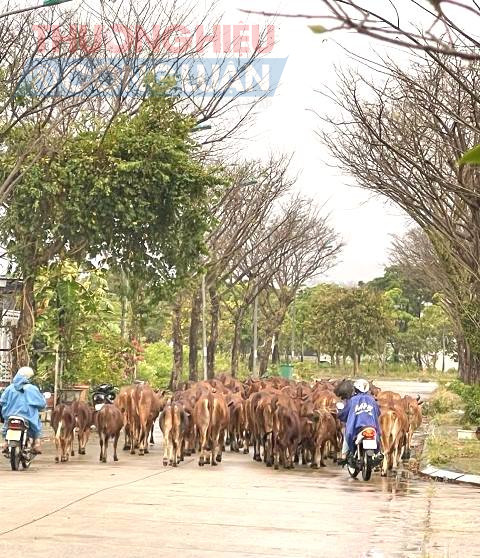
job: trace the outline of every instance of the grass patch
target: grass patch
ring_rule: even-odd
[[[427,402],[423,405],[423,413],[428,416],[444,415],[458,409],[463,409],[463,401],[462,397],[444,387],[439,387]]]
[[[427,439],[424,451],[425,457],[430,464],[443,467],[450,470],[457,470],[461,472],[476,474],[480,474],[480,442],[477,440],[458,440],[456,437],[456,430],[449,435],[443,434],[433,434]]]
[[[390,365],[383,371],[373,363],[366,363],[361,366],[357,377],[361,377],[369,379],[402,380],[421,381],[425,382],[434,381],[440,384],[445,384],[450,383],[457,379],[457,373],[454,371],[448,371],[443,373],[438,371],[423,371],[413,367],[406,367],[402,365]],[[319,365],[315,362],[309,361],[302,362],[293,362],[294,378],[298,380],[305,380],[310,381],[321,378],[327,379],[332,378],[353,378],[353,367],[348,365],[347,366],[333,367],[325,364]],[[271,372],[274,373],[273,366]]]

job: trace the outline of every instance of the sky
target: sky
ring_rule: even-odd
[[[402,210],[356,186],[353,177],[342,175],[316,135],[316,131],[322,127],[322,121],[312,110],[319,114],[335,114],[336,109],[333,103],[317,92],[327,86],[335,88],[335,67],[356,66],[355,62],[345,49],[370,55],[375,51],[382,54],[392,48],[350,33],[315,34],[308,29],[309,21],[295,19],[275,18],[276,45],[269,56],[288,57],[281,81],[275,95],[260,106],[258,113],[246,135],[249,139],[243,142],[243,156],[264,157],[271,153],[293,153],[291,173],[298,176],[296,187],[305,195],[310,197],[330,215],[330,222],[342,237],[345,247],[337,265],[320,279],[350,284],[368,280],[383,274],[383,269],[388,263],[392,235],[406,231],[412,224]],[[264,0],[260,2],[241,1],[241,8],[276,12],[285,9],[286,1]],[[242,14],[229,0],[223,21],[267,22],[262,16]],[[312,5],[318,6],[318,2],[295,2],[295,12],[312,13]]]

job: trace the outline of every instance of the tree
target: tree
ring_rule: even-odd
[[[478,170],[474,167],[457,165],[458,159],[468,146],[477,143],[480,138],[480,128],[476,126],[477,84],[480,76],[478,62],[466,66],[456,57],[438,63],[419,59],[411,69],[406,69],[386,60],[384,81],[367,80],[351,73],[344,73],[340,78],[340,91],[336,98],[349,124],[330,119],[335,126],[334,133],[322,133],[323,140],[345,170],[354,176],[360,186],[385,196],[398,205],[422,228],[434,250],[436,259],[447,278],[452,296],[447,299],[462,331],[463,356],[460,360],[460,375],[466,382],[480,382],[480,356],[478,300],[479,287],[478,264],[480,246],[476,240],[480,231],[479,219]]]
[[[3,150],[14,145],[16,157],[11,158],[0,174],[0,204],[8,203],[8,198],[26,170],[43,158],[57,152],[65,139],[78,132],[79,122],[94,130],[101,121],[101,134],[121,116],[135,114],[148,93],[145,83],[148,76],[167,77],[177,93],[176,110],[193,118],[198,125],[218,120],[219,126],[208,125],[210,132],[202,134],[202,143],[212,149],[241,130],[258,104],[269,92],[263,91],[253,82],[244,88],[236,87],[262,55],[267,37],[267,29],[258,29],[258,39],[251,52],[232,60],[232,52],[216,56],[216,63],[209,73],[222,75],[195,75],[195,69],[205,67],[205,50],[215,42],[215,21],[211,11],[204,15],[198,12],[193,2],[154,2],[147,0],[136,2],[129,0],[118,5],[106,1],[95,7],[83,2],[77,9],[53,9],[2,18],[0,24],[0,145]],[[234,51],[236,38],[230,46],[225,38],[223,49]],[[182,38],[182,30],[190,30],[191,36]],[[185,72],[181,64],[186,64],[191,71]]]
[[[333,285],[323,285],[316,289],[312,302],[312,311],[309,326],[310,337],[316,345],[318,351],[326,352],[333,356],[339,352],[352,358],[354,367],[354,375],[358,374],[361,359],[362,355],[377,351],[380,346],[383,351],[393,327],[393,322],[390,304],[384,296],[365,287],[350,288],[340,287]]]
[[[422,51],[431,56],[440,55],[454,56],[466,60],[480,60],[478,50],[480,43],[475,35],[469,31],[466,21],[474,30],[480,18],[480,8],[476,2],[460,2],[456,0],[410,0],[394,3],[387,0],[376,2],[373,9],[369,3],[359,3],[355,0],[321,0],[318,4],[320,8],[317,13],[298,13],[294,14],[244,11],[248,13],[256,13],[266,16],[311,19],[322,21],[325,25],[313,25],[309,27],[315,34],[341,30],[354,31],[364,36],[383,42],[407,48],[413,51]],[[418,21],[425,23],[421,28],[411,23]]]
[[[259,305],[262,316],[262,335],[263,343],[259,352],[259,366],[260,374],[265,374],[272,351],[270,347],[277,345],[281,327],[289,307],[300,288],[320,274],[326,272],[334,263],[343,245],[333,229],[329,226],[327,218],[323,217],[309,200],[300,200],[293,217],[288,223],[289,231],[288,236],[282,235],[286,240],[281,245],[275,272],[272,276],[269,290],[265,290],[259,301]],[[275,236],[271,235],[265,244],[266,254],[270,251],[269,247],[276,243]]]
[[[95,260],[97,267],[126,268],[133,274],[145,277],[153,288],[164,289],[177,283],[196,268],[200,254],[204,251],[204,235],[210,222],[206,195],[213,196],[220,181],[217,174],[194,159],[196,145],[189,137],[195,121],[176,112],[173,98],[165,95],[165,88],[152,83],[152,95],[143,102],[136,116],[121,116],[102,133],[85,131],[71,137],[62,144],[54,156],[42,159],[28,169],[12,195],[9,208],[0,221],[0,229],[8,241],[7,249],[24,276],[24,310],[20,320],[16,346],[18,363],[28,362],[27,348],[32,334],[35,314],[33,293],[35,279],[39,269],[56,259]],[[0,166],[7,166],[14,154],[7,152],[0,160]]]

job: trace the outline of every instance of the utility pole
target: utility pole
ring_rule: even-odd
[[[291,354],[292,364],[295,356],[295,320],[296,314],[295,301],[295,297],[293,301],[292,312],[292,324],[291,345]]]
[[[258,286],[256,286],[255,298],[254,298],[253,321],[253,349],[252,374],[254,378],[258,378],[259,374],[257,368],[257,359],[258,337]]]
[[[4,18],[12,15],[16,15],[22,13],[46,7],[53,6],[71,1],[72,0],[44,0],[43,2],[37,5],[22,8],[18,8],[13,10],[2,13],[0,13],[0,18]]]
[[[205,273],[202,277],[202,326],[203,346],[202,350],[203,360],[202,358],[203,366],[203,379],[207,381],[207,345],[206,322],[206,290]]]
[[[55,366],[54,387],[54,399],[53,406],[54,410],[57,404],[58,392],[59,377],[60,361],[59,354],[59,350],[58,343],[55,347]]]

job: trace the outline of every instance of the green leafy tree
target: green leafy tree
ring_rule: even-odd
[[[368,353],[377,352],[380,348],[384,348],[394,325],[391,305],[386,297],[365,287],[355,288],[345,288],[332,285],[325,285],[318,289],[317,294],[312,303],[312,314],[309,328],[311,339],[326,352],[332,355],[339,352],[352,358],[354,365],[354,374],[358,373],[361,356]]]
[[[191,118],[179,114],[174,107],[174,99],[166,95],[166,87],[154,86],[149,97],[144,101],[135,116],[121,116],[110,126],[104,122],[94,131],[80,130],[65,141],[58,150],[44,157],[27,169],[9,201],[8,209],[0,220],[0,229],[6,241],[8,251],[22,273],[24,281],[23,310],[17,333],[17,365],[28,361],[27,349],[32,335],[35,317],[34,284],[40,269],[55,260],[95,261],[98,266],[105,264],[112,268],[124,268],[147,279],[152,289],[163,289],[176,284],[197,266],[199,256],[204,250],[203,239],[210,222],[207,201],[215,193],[221,180],[216,173],[200,163],[196,156],[197,147],[190,136],[194,123]],[[0,169],[9,167],[10,159],[16,157],[13,147],[0,157]]]

